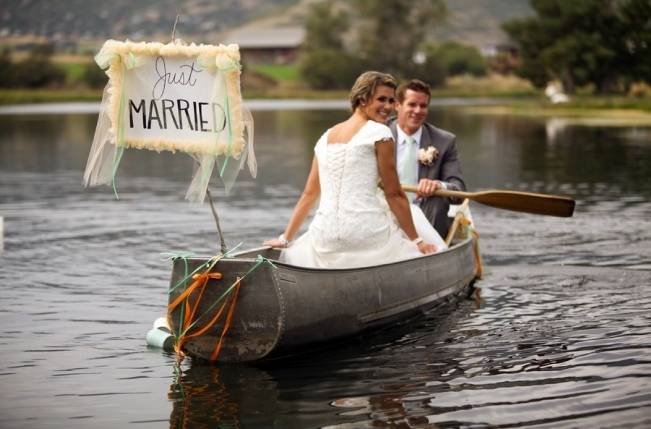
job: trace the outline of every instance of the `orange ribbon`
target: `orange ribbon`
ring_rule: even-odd
[[[204,272],[193,276],[193,283],[168,306],[168,321],[170,318],[171,314],[181,303],[185,302],[185,314],[183,322],[183,326],[178,327],[181,332],[184,326],[188,327],[185,333],[180,332],[176,342],[174,348],[175,352],[181,356],[185,355],[182,351],[184,344],[190,339],[204,334],[208,331],[219,321],[227,306],[229,307],[227,313],[220,337],[210,358],[210,361],[216,361],[222,348],[224,338],[232,323],[232,319],[241,282],[241,278],[237,277],[234,287],[233,293],[226,297],[214,316],[203,326],[199,327],[191,333],[186,332],[190,329],[192,324],[196,322],[195,316],[199,307],[209,280],[218,280],[223,278],[222,274],[218,272]],[[192,295],[197,289],[199,293],[197,298],[193,299]]]

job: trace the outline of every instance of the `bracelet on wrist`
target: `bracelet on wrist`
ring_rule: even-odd
[[[281,243],[283,247],[288,247],[289,243],[289,240],[287,240],[284,233],[283,233],[278,236],[278,239]]]
[[[413,238],[412,242],[417,245],[418,245],[423,242],[424,242],[424,239],[420,237],[418,237],[414,239]]]

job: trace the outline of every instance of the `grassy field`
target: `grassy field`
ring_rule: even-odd
[[[514,76],[506,76],[493,74],[484,77],[462,76],[454,76],[447,79],[444,86],[440,88],[433,88],[432,92],[434,97],[537,97],[541,92],[533,87],[530,82]]]
[[[503,98],[510,99],[501,106],[478,107],[473,109],[486,113],[532,115],[593,116],[602,111],[611,116],[633,118],[651,117],[651,95],[647,94],[638,97],[630,96],[609,96],[583,95],[571,96],[571,102],[563,104],[552,104],[542,95],[542,91],[533,87],[529,82],[513,76],[490,75],[485,77],[456,76],[448,79],[443,87],[433,89],[433,97],[480,97]],[[245,69],[243,76],[243,98],[248,99],[258,98],[277,99],[347,99],[347,91],[334,91],[312,90],[300,81],[298,65],[257,64]],[[81,82],[84,70],[93,59],[85,56],[55,56],[52,60],[66,72],[66,88],[18,89],[0,89],[0,104],[13,104],[76,101],[97,101],[101,99],[102,89],[86,89]]]
[[[85,68],[85,64],[75,63],[64,63],[59,65],[64,71],[66,75],[66,84],[70,85],[74,85],[82,80]]]
[[[298,66],[295,64],[259,64],[251,67],[254,71],[279,82],[296,82],[300,78]]]
[[[84,101],[101,101],[102,90],[96,89],[46,89],[0,89],[0,105],[36,103],[59,102]]]
[[[584,116],[595,111],[599,111],[608,112],[612,114],[625,111],[651,115],[651,97],[643,98],[624,96],[591,95],[575,96],[570,96],[570,100],[568,103],[552,104],[545,96],[539,95],[535,97],[526,97],[519,99],[504,106],[500,106],[501,111],[507,111],[516,114],[556,114]],[[487,106],[487,111],[492,107]]]

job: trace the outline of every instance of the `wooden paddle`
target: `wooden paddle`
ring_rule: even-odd
[[[434,192],[436,196],[443,197],[466,198],[493,207],[509,210],[535,214],[563,217],[572,217],[576,202],[572,199],[567,197],[544,194],[502,190],[491,190],[476,192],[465,192],[440,189]],[[404,192],[416,192],[418,186],[402,185]]]

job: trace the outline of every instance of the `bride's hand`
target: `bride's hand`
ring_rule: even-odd
[[[284,233],[282,234],[276,238],[264,241],[263,245],[272,247],[273,248],[285,248],[289,246],[289,242],[285,237]]]
[[[418,248],[421,253],[424,254],[430,254],[436,252],[437,249],[435,245],[427,243],[423,241],[418,244]]]
[[[283,242],[278,238],[274,238],[274,239],[267,240],[263,242],[264,247],[265,246],[269,246],[273,248],[283,248],[287,247],[287,244]]]

